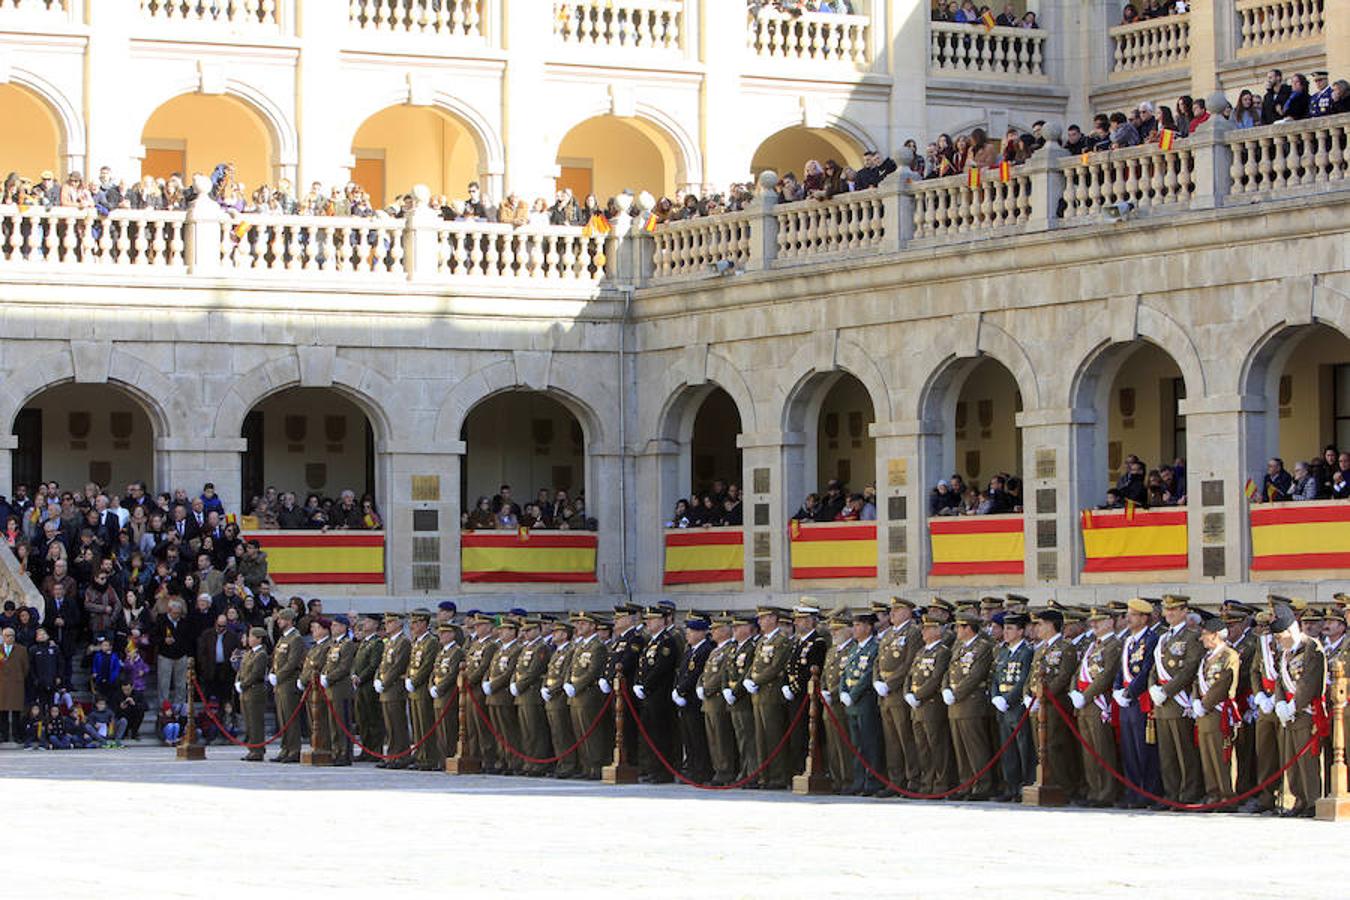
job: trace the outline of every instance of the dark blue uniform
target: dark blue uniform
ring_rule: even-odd
[[[1116,678],[1115,689],[1123,689],[1130,703],[1120,709],[1120,732],[1121,756],[1125,775],[1132,782],[1155,794],[1162,794],[1158,750],[1156,744],[1147,742],[1148,713],[1140,708],[1140,697],[1149,702],[1148,686],[1158,634],[1152,629],[1146,628],[1137,635],[1131,634],[1124,638],[1124,657],[1121,669]],[[1151,803],[1133,790],[1127,789],[1124,801],[1127,805],[1143,806]]]

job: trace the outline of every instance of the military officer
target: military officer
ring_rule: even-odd
[[[1004,597],[1003,606],[1005,612],[1011,612],[1020,613],[1028,615],[1028,622],[1030,623],[1029,611],[1030,603],[1029,598],[1018,594],[1008,593]]]
[[[1241,663],[1239,654],[1227,644],[1227,627],[1221,616],[1209,615],[1201,624],[1201,640],[1205,653],[1197,672],[1193,691],[1192,710],[1197,730],[1197,740],[1205,787],[1204,802],[1212,803],[1233,797],[1233,763],[1228,748],[1236,731],[1241,725],[1241,715],[1234,700]],[[1225,812],[1233,811],[1232,805],[1220,809]]]
[[[781,690],[785,680],[787,663],[792,651],[791,638],[780,622],[787,611],[771,606],[761,606],[757,613],[761,633],[748,674],[742,683],[749,693],[754,714],[758,756],[768,763],[761,784],[764,789],[779,790],[789,787],[790,763],[782,750],[773,756],[788,729],[787,704]]]
[[[389,612],[384,615],[385,638],[382,657],[373,684],[379,697],[387,742],[386,755],[396,758],[382,760],[377,766],[381,768],[406,769],[411,765],[407,753],[410,743],[407,709],[407,694],[405,680],[411,654],[411,643],[403,632],[403,618],[399,613]]]
[[[596,632],[597,619],[590,613],[580,612],[573,615],[577,644],[573,651],[571,667],[563,689],[569,699],[573,730],[579,739],[590,731],[581,748],[581,778],[588,780],[600,780],[601,768],[609,762],[613,741],[606,747],[600,729],[591,727],[604,707],[604,694],[598,685],[609,665],[609,652]]]
[[[1258,637],[1252,623],[1253,610],[1244,604],[1226,600],[1219,614],[1227,627],[1227,643],[1239,656],[1239,668],[1236,676],[1235,702],[1243,720],[1243,727],[1238,728],[1233,741],[1233,754],[1235,766],[1235,793],[1244,793],[1256,786],[1255,729],[1256,708],[1253,698],[1252,663],[1257,651]]]
[[[715,645],[707,658],[695,691],[702,704],[702,712],[712,768],[712,784],[719,786],[729,784],[737,778],[738,771],[737,742],[728,704],[722,690],[728,679],[727,670],[732,663],[737,643],[732,637],[733,617],[724,613],[711,621],[711,643]]]
[[[247,761],[263,761],[264,717],[267,695],[266,686],[269,669],[269,657],[265,648],[267,633],[263,627],[252,627],[247,636],[248,650],[241,660],[235,685],[236,691],[240,694],[242,711],[245,725],[245,742],[252,745],[242,760]]]
[[[446,600],[438,603],[437,608],[434,632],[439,636],[441,624],[452,624],[457,613],[457,605],[454,601]]]
[[[989,680],[993,657],[992,643],[981,634],[981,621],[977,611],[963,611],[955,618],[956,640],[943,681],[942,699],[947,706],[958,779],[962,785],[973,781],[957,798],[975,801],[988,800],[992,794],[992,776],[988,771],[976,778],[976,774],[989,762],[993,751],[989,744]]]
[[[813,598],[804,597],[801,604],[793,609],[794,635],[782,692],[788,704],[787,719],[789,723],[797,720],[797,716],[803,705],[808,704],[812,667],[822,667],[829,641],[828,636],[818,630],[820,611]],[[809,728],[804,716],[790,738],[790,774],[795,775],[804,771],[809,733]]]
[[[1278,699],[1273,706],[1281,725],[1280,735],[1281,765],[1289,764],[1313,737],[1317,725],[1325,725],[1326,660],[1323,649],[1316,639],[1303,634],[1288,605],[1279,604],[1274,611],[1271,626],[1280,648]],[[1316,799],[1321,796],[1321,766],[1317,752],[1308,752],[1294,762],[1286,777],[1294,805],[1282,814],[1287,817],[1314,817]]]
[[[1350,641],[1346,641],[1346,621],[1343,610],[1336,606],[1328,606],[1323,609],[1324,620],[1320,640],[1322,644],[1326,661],[1327,680],[1329,689],[1333,676],[1333,663],[1339,660],[1345,663],[1350,662]],[[1325,784],[1330,777],[1332,758],[1332,742],[1329,735],[1322,743],[1323,767],[1323,780]]]
[[[356,645],[348,638],[349,620],[346,615],[336,615],[331,618],[329,647],[319,676],[321,685],[328,694],[328,726],[334,766],[348,766],[352,765],[351,744],[347,734],[351,726],[351,711],[353,692],[351,676],[356,654]]]
[[[637,712],[648,739],[655,745],[655,752],[642,740],[638,757],[640,775],[639,780],[644,783],[668,783],[674,779],[655,755],[658,751],[672,766],[679,766],[679,733],[676,718],[676,707],[671,697],[682,653],[681,642],[676,636],[667,606],[657,605],[646,608],[645,615],[647,638],[635,669],[632,692],[640,704]]]
[[[1025,686],[1031,670],[1033,649],[1024,636],[1030,620],[1025,613],[1004,611],[1002,620],[1003,640],[996,654],[991,672],[991,703],[996,712],[1000,746],[1007,742],[1023,715]],[[998,799],[1005,801],[1021,802],[1021,787],[1034,782],[1036,761],[1032,729],[1024,724],[1001,759],[1004,792]]]
[[[303,637],[295,626],[296,615],[293,609],[283,607],[275,616],[281,633],[277,640],[271,659],[268,680],[274,688],[278,729],[285,726],[295,714],[303,689],[296,684],[301,681],[300,672],[306,655]],[[300,759],[301,733],[300,722],[296,719],[281,738],[281,745],[277,755],[272,758],[272,762],[283,763],[298,763]]]
[[[523,753],[535,759],[547,759],[550,755],[551,741],[544,700],[539,692],[548,668],[551,645],[543,636],[541,618],[527,617],[521,620],[521,648],[514,667],[508,690],[513,697]],[[538,777],[548,774],[550,763],[520,761],[521,769],[529,777]]]
[[[1113,768],[1118,768],[1116,737],[1111,724],[1112,691],[1121,665],[1121,646],[1115,635],[1112,612],[1105,607],[1096,607],[1089,611],[1086,624],[1092,629],[1093,637],[1083,648],[1073,688],[1068,695],[1075,710],[1078,730],[1089,746]],[[1093,807],[1111,807],[1117,800],[1117,783],[1096,761],[1086,748],[1082,748],[1082,758],[1085,786],[1084,804]]]
[[[849,651],[838,686],[839,700],[846,707],[850,741],[866,761],[866,765],[854,755],[853,776],[845,792],[852,795],[875,796],[882,786],[874,773],[882,770],[883,752],[880,717],[875,686],[876,678],[876,661],[879,650],[879,643],[874,633],[876,614],[868,609],[853,616],[852,630],[854,642]]]
[[[510,615],[499,617],[497,629],[500,644],[481,683],[481,688],[486,698],[487,714],[498,739],[499,774],[515,775],[523,773],[523,761],[512,750],[520,751],[522,740],[516,708],[509,691],[517,660],[524,646],[518,637],[521,621]]]
[[[499,644],[495,636],[493,619],[477,612],[470,621],[475,631],[475,638],[466,650],[464,676],[473,699],[460,698],[470,704],[466,717],[466,729],[471,748],[481,761],[484,773],[496,772],[498,765],[497,743],[483,721],[479,709],[486,713],[486,697],[483,693],[481,685],[488,673]]]
[[[947,707],[941,694],[943,682],[950,662],[951,651],[944,639],[945,618],[929,612],[922,619],[922,646],[918,651],[911,667],[908,689],[903,698],[913,711],[912,722],[918,756],[923,766],[919,793],[940,793],[952,787],[953,764],[950,727],[947,715]]]
[[[439,721],[437,742],[439,746],[439,757],[443,759],[459,755],[459,698],[456,693],[456,687],[464,659],[463,632],[461,627],[451,622],[440,622],[437,627],[440,648],[435,659],[428,691],[433,700],[433,712],[435,719]],[[454,707],[447,711],[446,706]]]
[[[379,619],[372,615],[364,615],[359,618],[357,625],[359,637],[351,679],[355,693],[355,711],[361,743],[377,753],[383,748],[385,739],[383,719],[378,695],[375,691],[374,682],[383,653],[384,642],[379,633]],[[354,762],[378,762],[377,758],[371,753],[363,752],[354,758]]]
[[[678,709],[680,741],[683,751],[683,774],[692,781],[703,784],[714,777],[700,687],[706,664],[714,649],[713,641],[707,636],[712,623],[701,614],[695,613],[685,620],[685,648],[670,697]]]
[[[318,678],[322,670],[330,637],[330,622],[326,617],[313,616],[309,623],[313,645],[307,650],[302,664],[297,686],[301,690],[308,686],[310,690],[307,702],[307,713],[310,724],[310,743],[312,751],[329,751],[331,747],[331,737],[329,733],[327,708]]]
[[[1080,796],[1081,767],[1077,740],[1047,697],[1052,694],[1066,712],[1073,709],[1067,695],[1076,673],[1078,661],[1075,648],[1062,637],[1063,612],[1047,608],[1035,614],[1041,641],[1035,651],[1028,687],[1031,696],[1037,698],[1032,705],[1037,715],[1045,717],[1049,782],[1058,786],[1071,798]],[[1038,702],[1043,691],[1047,696],[1045,702]]]
[[[755,616],[747,613],[736,614],[733,623],[735,647],[725,668],[725,678],[722,691],[732,723],[739,765],[735,781],[743,781],[756,772],[756,777],[743,784],[747,788],[756,788],[763,773],[759,773],[762,758],[759,754],[759,743],[756,736],[756,722],[750,694],[745,685],[755,657],[757,640]]]
[[[1152,714],[1152,699],[1148,692],[1157,635],[1150,626],[1153,610],[1152,602],[1143,598],[1133,598],[1126,602],[1126,633],[1121,642],[1121,663],[1112,695],[1119,709],[1121,759],[1124,773],[1129,781],[1156,795],[1162,792]],[[1128,787],[1119,805],[1125,808],[1135,809],[1148,807],[1152,802]]]
[[[940,597],[933,597],[925,613],[925,617],[936,619],[941,623],[942,640],[949,650],[955,641],[955,631],[952,622],[955,612],[955,605]]]
[[[1197,803],[1203,794],[1203,778],[1190,715],[1192,698],[1190,694],[1204,651],[1200,643],[1198,630],[1188,626],[1189,598],[1169,593],[1163,597],[1163,614],[1168,627],[1155,646],[1149,692],[1153,703],[1164,795],[1172,800],[1184,803]]]
[[[915,740],[911,708],[904,697],[908,687],[910,669],[922,643],[919,626],[914,617],[915,603],[902,597],[892,597],[884,613],[888,618],[890,628],[881,642],[876,664],[878,684],[874,686],[879,698],[887,765],[888,780],[915,793],[921,789],[923,766]],[[881,792],[885,796],[892,796],[894,792],[888,787]]]
[[[997,597],[987,596],[981,598],[978,605],[979,616],[981,624],[980,630],[983,635],[996,645],[1001,644],[1001,636],[996,636],[994,631],[995,621],[995,613],[1003,611],[1003,600]],[[1000,627],[1002,623],[1000,619],[997,623]]]
[[[837,609],[831,613],[828,619],[832,639],[822,668],[821,684],[823,701],[833,713],[833,721],[825,714],[822,719],[827,748],[828,767],[835,793],[845,794],[853,779],[853,755],[844,744],[833,722],[847,727],[847,711],[838,697],[838,686],[843,675],[843,667],[855,642],[852,633],[852,621],[846,609]],[[903,697],[898,692],[895,697],[903,704]],[[881,664],[879,647],[877,666]],[[880,712],[884,719],[884,707]],[[888,787],[882,792],[890,792]]]
[[[578,762],[580,748],[572,749],[578,735],[574,732],[568,702],[563,686],[570,676],[575,644],[572,639],[574,625],[569,621],[560,619],[552,623],[552,650],[539,691],[544,704],[553,756],[559,757],[553,765],[553,774],[557,779],[575,778],[581,770]]]
[[[408,664],[403,681],[403,687],[407,691],[410,716],[410,737],[420,741],[412,767],[422,771],[442,771],[445,762],[440,756],[439,742],[435,735],[428,736],[433,729],[434,720],[434,702],[429,689],[436,656],[439,650],[439,642],[430,627],[433,615],[429,609],[419,608],[412,611],[409,618],[411,637]]]

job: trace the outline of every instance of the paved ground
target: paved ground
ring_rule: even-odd
[[[1345,897],[1343,879],[1326,875],[1343,853],[1350,825],[1229,816],[1030,809],[1012,806],[795,797],[751,792],[712,793],[677,787],[610,787],[595,784],[384,771],[368,767],[328,770],[238,762],[239,750],[212,747],[207,762],[178,762],[167,748],[137,747],[122,751],[40,752],[7,747],[0,749],[5,857],[31,863],[7,866],[3,884],[7,896],[164,897],[315,895],[409,896],[447,887],[465,897],[510,895],[594,898],[607,892],[646,897],[928,897],[988,892],[997,897],[1179,897],[1217,893],[1254,897]]]

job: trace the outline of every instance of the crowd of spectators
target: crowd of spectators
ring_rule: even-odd
[[[739,484],[716,478],[707,489],[692,490],[689,498],[682,498],[677,501],[670,517],[665,524],[665,528],[686,528],[731,526],[738,527],[743,525],[742,493]]]
[[[262,495],[254,497],[248,502],[246,515],[257,521],[250,527],[262,530],[382,530],[383,522],[372,495],[366,493],[358,500],[353,490],[342,490],[337,498],[328,497],[312,492],[307,494],[302,505],[294,492],[283,492],[270,485]]]
[[[805,497],[802,505],[791,518],[797,521],[825,522],[876,521],[877,514],[875,485],[866,485],[861,493],[849,491],[847,485],[838,479],[829,479],[823,491],[810,493]]]
[[[1274,456],[1268,460],[1260,489],[1252,499],[1257,502],[1283,502],[1350,498],[1350,451],[1341,451],[1334,445],[1327,445],[1317,457],[1309,460],[1299,460],[1294,463],[1292,472],[1286,469],[1284,460]]]
[[[1180,15],[1189,12],[1189,0],[1146,0],[1141,6],[1137,6],[1133,3],[1126,3],[1122,9],[1120,25],[1130,25],[1141,21],[1162,18],[1173,15]]]
[[[1128,507],[1155,508],[1185,506],[1187,501],[1186,468],[1184,459],[1176,457],[1171,464],[1165,464],[1151,470],[1137,455],[1131,454],[1125,457],[1121,473],[1115,485],[1107,491],[1105,501],[1098,509],[1123,509]]]
[[[1020,513],[1023,509],[1022,486],[1021,479],[1008,473],[1000,473],[991,477],[984,488],[966,481],[960,473],[953,473],[949,478],[939,480],[929,493],[928,509],[930,516],[952,516]]]
[[[1020,15],[1016,13],[1014,6],[1010,3],[1005,4],[1001,13],[994,16],[991,7],[986,5],[977,7],[973,0],[949,0],[934,5],[930,12],[932,21],[948,22],[962,24],[988,26],[988,21],[992,19],[994,27],[1036,29],[1040,27],[1036,12],[1030,10]]]
[[[758,16],[760,12],[766,10],[793,15],[799,15],[804,13],[853,14],[857,0],[747,0],[747,10],[751,18]]]
[[[466,531],[499,530],[564,530],[595,531],[598,527],[597,520],[588,515],[583,491],[572,497],[567,489],[539,488],[534,500],[525,502],[523,506],[515,501],[510,484],[502,484],[495,496],[478,496],[473,507],[461,513],[461,530]]]

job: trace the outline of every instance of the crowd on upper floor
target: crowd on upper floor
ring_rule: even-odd
[[[991,477],[982,489],[973,479],[969,482],[959,473],[953,473],[949,478],[939,480],[929,493],[928,508],[930,516],[988,515],[1019,513],[1023,510],[1022,483],[1020,478],[1004,471]]]
[[[1335,444],[1329,444],[1313,459],[1295,461],[1291,472],[1281,457],[1272,457],[1268,460],[1260,489],[1256,491],[1254,480],[1250,484],[1248,492],[1254,502],[1281,502],[1335,499],[1350,499],[1350,451],[1338,450]]]
[[[1037,14],[1033,9],[1019,15],[1012,3],[1005,3],[1002,12],[995,16],[991,8],[986,5],[977,6],[973,0],[947,0],[936,3],[930,10],[931,21],[994,27],[1040,29]]]
[[[522,504],[515,501],[510,484],[502,484],[497,493],[491,496],[477,496],[473,508],[461,512],[461,529],[465,531],[498,530],[568,530],[595,531],[598,527],[597,519],[588,515],[583,491],[579,491],[574,498],[566,488],[551,489],[544,487],[539,488],[535,498]]]

